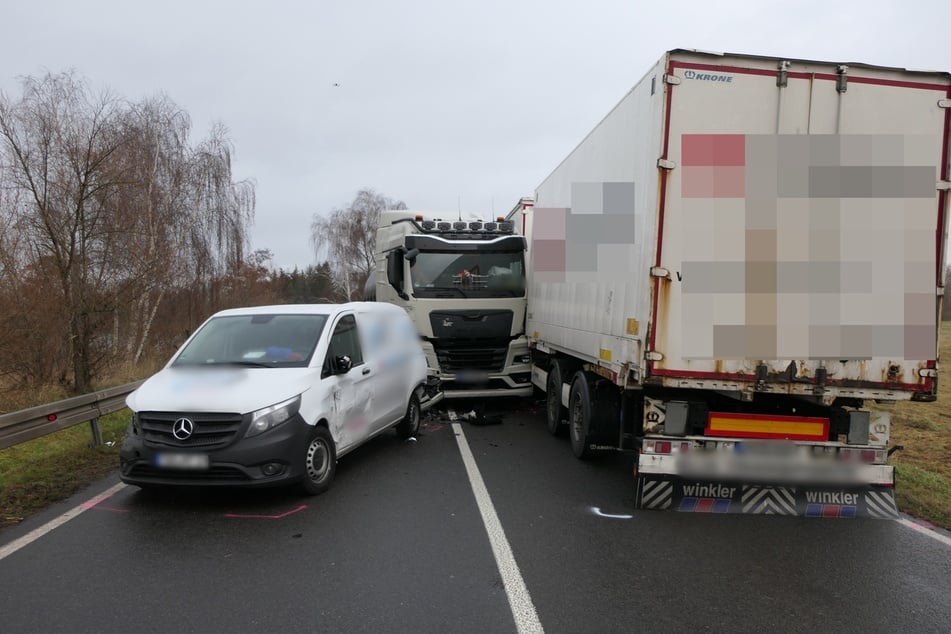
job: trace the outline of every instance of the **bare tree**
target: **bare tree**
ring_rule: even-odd
[[[88,391],[93,368],[93,335],[97,310],[95,289],[110,231],[107,207],[103,204],[118,185],[112,159],[122,142],[114,126],[120,103],[108,92],[92,95],[83,82],[70,73],[23,80],[23,97],[17,104],[0,99],[0,136],[8,149],[14,185],[27,194],[20,209],[36,257],[49,257],[58,278],[63,308],[68,317],[74,389],[79,392]]]
[[[368,276],[374,265],[374,252],[376,235],[381,213],[385,210],[407,209],[405,202],[388,198],[367,187],[358,191],[353,201],[346,207],[334,209],[329,216],[314,215],[311,226],[311,236],[317,260],[328,259],[334,274],[334,282],[339,292],[349,300],[361,292]]]
[[[223,303],[253,301],[271,287],[259,254],[249,258],[247,229],[254,214],[254,184],[250,181],[233,182],[231,167],[233,149],[225,126],[218,124],[195,148],[189,144],[189,117],[164,96],[132,105],[106,92],[95,94],[73,72],[22,80],[23,96],[15,101],[0,94],[0,371],[41,379],[53,373],[65,384],[68,370],[73,391],[86,393],[97,370],[123,356],[136,364],[145,353],[167,297],[182,301],[166,318],[162,333],[187,330]],[[65,348],[69,367],[49,361],[62,358]]]

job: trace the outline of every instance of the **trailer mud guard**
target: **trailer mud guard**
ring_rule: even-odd
[[[734,513],[760,515],[784,515],[804,517],[897,519],[899,515],[892,488],[875,486],[845,487],[829,487],[806,485],[774,485],[686,480],[677,476],[642,474],[637,477],[636,507],[642,509],[711,513]]]

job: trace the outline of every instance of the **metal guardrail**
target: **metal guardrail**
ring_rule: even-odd
[[[99,417],[125,408],[125,397],[141,385],[144,381],[135,382],[11,413],[0,415],[0,450],[18,444],[89,421],[93,438],[91,443],[96,446],[102,442],[98,422]]]

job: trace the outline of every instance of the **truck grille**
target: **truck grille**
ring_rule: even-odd
[[[243,422],[243,417],[239,414],[215,413],[148,412],[140,412],[138,419],[139,427],[146,445],[153,447],[182,447],[212,449],[226,446],[233,441]],[[190,419],[194,425],[194,430],[190,437],[184,440],[177,439],[173,434],[173,424],[182,417]]]
[[[505,364],[508,348],[508,341],[500,342],[495,345],[486,345],[484,341],[478,343],[482,345],[467,346],[459,345],[446,346],[433,341],[434,346],[441,371],[452,372],[464,370],[501,371]]]

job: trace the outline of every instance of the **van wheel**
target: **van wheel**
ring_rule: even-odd
[[[563,381],[561,364],[557,361],[552,361],[548,374],[546,382],[546,416],[548,432],[553,436],[560,436],[564,428],[563,421],[565,417],[565,409],[562,405],[561,400],[562,385]]]
[[[406,439],[417,435],[420,425],[420,407],[417,395],[413,393],[410,398],[405,416],[396,426],[396,431],[399,438]]]
[[[570,390],[568,414],[569,422],[570,442],[573,453],[579,459],[589,458],[593,453],[590,448],[592,410],[591,389],[587,378],[583,372],[577,372],[574,378]]]
[[[319,495],[329,489],[335,474],[336,464],[335,446],[330,432],[324,427],[315,427],[311,433],[309,441],[307,445],[304,459],[305,475],[302,485],[304,492],[309,495]]]

